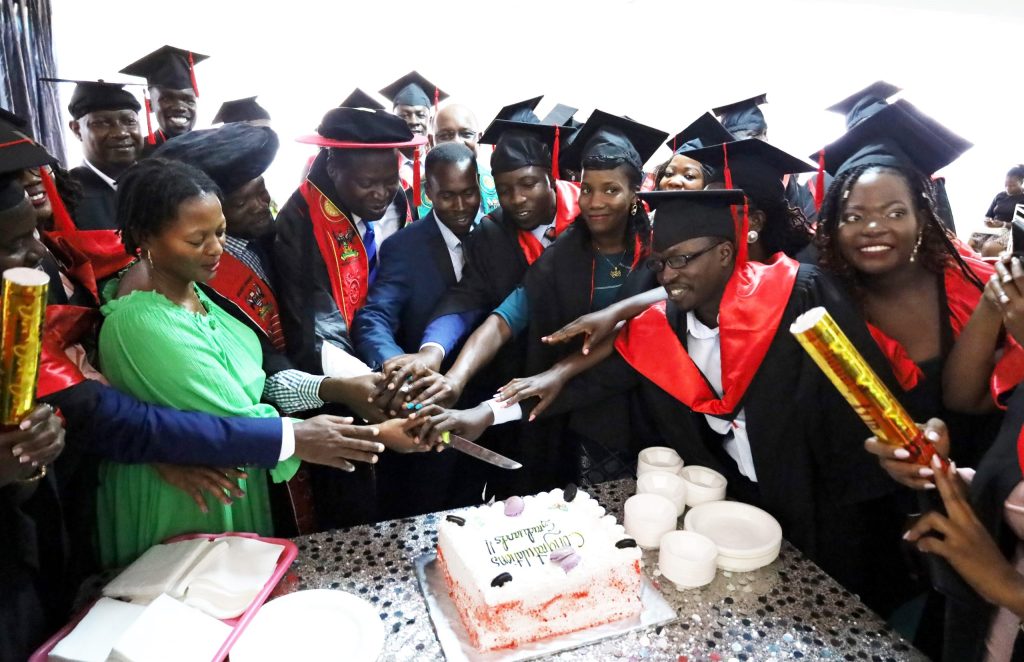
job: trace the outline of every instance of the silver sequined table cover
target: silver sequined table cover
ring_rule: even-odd
[[[718,573],[713,583],[703,588],[680,591],[658,574],[656,550],[644,553],[645,571],[677,610],[680,620],[663,627],[653,628],[556,655],[552,660],[651,660],[676,662],[818,660],[887,662],[909,660],[927,660],[858,600],[785,541],[777,562],[753,573]],[[415,575],[414,558],[435,548],[439,513],[421,516],[297,537],[299,553],[291,572],[276,593],[327,587],[351,592],[366,599],[377,609],[388,633],[381,660],[443,660]],[[621,523],[623,502],[635,492],[635,480],[620,480],[586,488]]]

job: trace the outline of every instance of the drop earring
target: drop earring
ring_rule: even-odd
[[[637,214],[638,208],[638,202],[636,198],[635,197],[631,207],[630,214],[631,216],[635,216]]]
[[[916,242],[909,260],[911,263],[915,263],[923,238],[923,232],[924,231],[920,232]]]

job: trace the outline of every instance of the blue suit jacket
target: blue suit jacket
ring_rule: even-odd
[[[156,462],[218,466],[246,466],[273,467],[278,461],[281,448],[282,424],[280,418],[226,418],[198,412],[188,412],[146,403],[94,380],[86,381],[48,396],[45,401],[59,408],[66,421],[68,441],[78,446],[75,450],[97,455],[121,463],[147,463]]]
[[[381,247],[376,278],[369,290],[366,303],[356,314],[352,330],[357,355],[372,367],[378,367],[386,360],[400,354],[418,351],[427,324],[431,319],[436,306],[448,288],[457,282],[449,253],[432,210],[428,215],[389,237]]]

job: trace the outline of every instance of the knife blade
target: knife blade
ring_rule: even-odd
[[[514,470],[522,468],[521,464],[507,457],[485,448],[460,436],[445,431],[441,433],[442,442],[451,448],[457,450],[477,459],[506,470]]]

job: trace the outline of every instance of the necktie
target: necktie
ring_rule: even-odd
[[[375,278],[377,263],[376,259],[377,255],[377,248],[373,226],[373,222],[365,221],[366,229],[362,237],[362,240],[366,253],[368,268],[368,283],[372,284]]]

